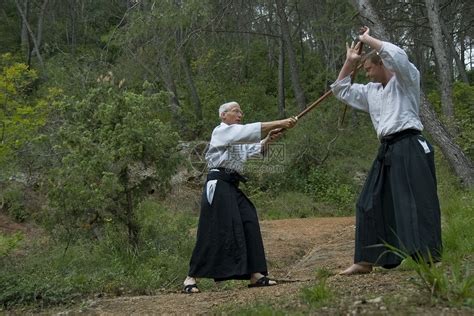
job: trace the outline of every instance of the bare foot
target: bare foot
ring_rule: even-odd
[[[345,270],[339,273],[339,275],[346,275],[363,274],[370,273],[372,270],[372,265],[368,264],[354,264]]]

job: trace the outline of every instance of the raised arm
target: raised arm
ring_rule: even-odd
[[[359,41],[356,45],[353,41],[350,47],[346,42],[346,59],[342,68],[338,76],[337,81],[341,80],[350,75],[358,61],[359,61],[361,57],[358,53],[360,45],[361,45]]]
[[[396,74],[399,79],[401,84],[410,85],[419,85],[419,72],[415,66],[410,62],[405,51],[399,47],[391,43],[382,41],[371,36],[369,27],[362,27],[361,29],[362,35],[359,36],[360,41],[376,50],[379,54],[385,67],[392,72]]]
[[[359,37],[360,41],[374,49],[379,53],[382,47],[382,41],[371,36],[370,33],[370,29],[365,26],[360,29],[361,34],[362,33]]]

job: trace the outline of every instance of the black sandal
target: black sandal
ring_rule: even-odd
[[[249,288],[258,287],[273,286],[278,284],[274,283],[276,284],[270,284],[270,280],[271,281],[268,277],[264,276],[263,276],[254,283],[249,284],[248,286]]]
[[[182,293],[191,294],[199,293],[200,291],[197,286],[196,284],[187,284],[189,285],[185,285],[182,290]],[[193,291],[193,290],[195,288],[199,291]]]

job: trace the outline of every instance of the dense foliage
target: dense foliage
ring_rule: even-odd
[[[177,154],[177,134],[167,125],[160,120],[160,109],[165,108],[164,94],[141,95],[122,90],[113,83],[113,79],[109,75],[102,78],[98,88],[92,88],[81,100],[65,99],[57,115],[63,122],[51,136],[51,147],[57,155],[58,163],[50,169],[48,177],[50,218],[55,230],[62,226],[68,232],[85,224],[97,226],[105,221],[114,221],[127,227],[131,244],[137,246],[139,241],[139,230],[135,217],[136,206],[153,190],[162,194],[166,191],[168,182],[174,172],[179,161]]]

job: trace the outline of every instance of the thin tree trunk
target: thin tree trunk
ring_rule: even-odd
[[[125,0],[126,6],[127,6],[127,10],[129,10],[135,6],[136,4],[137,3],[133,0]]]
[[[44,0],[40,10],[38,18],[37,31],[37,40],[38,46],[42,47],[41,46],[42,39],[44,20],[44,16],[46,11],[47,3],[48,5],[48,0]]]
[[[129,243],[134,249],[138,249],[139,239],[139,227],[136,222],[135,219],[133,199],[132,192],[128,185],[128,174],[127,176],[125,185],[126,203],[126,223]]]
[[[71,50],[72,54],[75,54],[77,41],[76,28],[76,14],[75,3],[74,0],[71,4],[70,2],[70,10],[69,8],[71,28],[70,39]]]
[[[285,74],[284,70],[285,66],[285,51],[284,42],[283,38],[280,38],[279,43],[279,47],[278,70],[278,103],[279,117],[282,118],[286,117],[285,102]]]
[[[158,51],[158,63],[160,71],[161,78],[164,85],[169,94],[169,99],[171,111],[175,121],[177,124],[177,128],[182,129],[183,125],[182,119],[180,113],[180,104],[174,78],[171,69],[171,67],[164,48],[161,44],[160,39],[156,36],[154,40]]]
[[[265,41],[267,45],[267,52],[268,68],[273,69],[275,65],[275,44],[276,42],[271,37],[267,36],[265,36]],[[271,6],[267,6],[267,17],[264,21],[265,29],[264,27],[264,32],[269,34],[273,33],[273,30],[277,24],[274,18],[275,14],[274,9],[274,7],[270,5]],[[281,35],[279,38],[278,36],[278,41],[282,40],[281,39]],[[265,13],[261,12],[259,12],[263,15]]]
[[[461,180],[462,184],[467,187],[474,187],[474,167],[471,160],[465,154],[460,147],[456,143],[444,126],[437,118],[436,114],[432,106],[423,93],[421,100],[420,114],[424,127],[428,131],[440,148],[446,158],[455,172]]]
[[[170,95],[169,98],[170,103],[173,114],[177,116],[179,111],[180,107],[176,86],[172,75],[168,60],[162,51],[160,52],[160,56],[158,56],[158,62],[160,67],[162,78],[166,88]]]
[[[295,52],[291,39],[289,25],[285,11],[283,0],[276,0],[277,10],[280,21],[281,27],[281,31],[285,44],[288,56],[291,80],[292,80],[292,86],[294,91],[297,104],[300,110],[304,110],[306,106],[306,98],[303,90],[301,86],[300,75]]]
[[[202,107],[198,92],[197,91],[192,74],[192,72],[186,57],[182,49],[178,49],[177,53],[178,53],[180,61],[184,71],[187,84],[188,88],[190,92],[191,100],[194,106],[196,118],[200,121],[202,120]]]
[[[27,27],[25,22],[22,18],[21,29],[21,47],[26,57],[27,61],[27,65],[30,66],[31,56],[31,48],[29,36]],[[26,20],[28,20],[29,16],[29,0],[25,0],[24,3],[24,9]]]
[[[444,25],[443,21],[441,20],[442,25],[441,28],[445,37],[448,39],[447,42],[452,55],[455,61],[457,69],[458,69],[460,79],[465,83],[469,84],[469,80],[467,74],[466,69],[463,58],[461,58],[460,54],[458,54],[454,45],[454,39],[453,37]],[[461,52],[463,55],[463,39],[461,42]]]
[[[466,50],[465,43],[465,38],[464,34],[461,34],[460,47],[460,54],[461,64],[463,65],[467,64],[465,62],[465,54]],[[469,83],[469,79],[467,79],[468,81]],[[466,75],[467,77],[467,74]]]
[[[29,36],[33,43],[35,53],[36,53],[41,66],[44,70],[44,63],[42,57],[40,53],[38,44],[36,40],[36,38],[28,22],[27,17],[24,11],[21,7],[17,0],[15,0],[15,3],[18,10],[21,16],[22,20],[28,31]]]
[[[469,187],[474,186],[474,168],[472,163],[459,146],[455,142],[444,126],[438,119],[431,105],[422,92],[420,108],[420,117],[426,130],[432,137],[443,153],[446,159],[464,186]],[[375,34],[382,39],[389,39],[388,34],[385,28],[374,9],[368,0],[352,0],[353,5],[359,12],[365,24],[372,28]]]
[[[304,35],[303,31],[301,27],[302,24],[300,11],[299,11],[298,7],[298,3],[296,0],[295,5],[295,7],[298,20],[298,31],[297,29],[298,36],[301,52],[301,64],[304,68],[305,61],[305,57],[304,52],[305,52],[304,47],[304,43],[303,39]]]
[[[442,28],[439,13],[439,8],[437,0],[425,0],[429,23],[432,30],[432,41],[437,62],[441,87],[441,101],[443,114],[447,117],[451,119],[454,117],[454,108],[452,94],[452,87],[453,79],[452,70],[450,66],[450,62],[447,51],[445,47]]]

